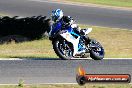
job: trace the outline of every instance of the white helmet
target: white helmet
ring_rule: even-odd
[[[56,21],[60,20],[63,16],[63,11],[59,9],[55,9],[57,10],[53,10],[52,13],[51,18],[52,16],[52,20],[56,22]]]

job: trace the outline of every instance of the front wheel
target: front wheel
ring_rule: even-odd
[[[68,42],[62,38],[57,38],[59,39],[55,39],[53,42],[52,40],[53,48],[55,52],[60,58],[64,60],[71,59],[73,56],[73,48],[72,44]]]
[[[90,42],[89,46],[90,48],[90,57],[95,60],[102,60],[104,57],[104,53],[105,55],[104,49],[101,44],[97,41],[93,39],[91,39]]]

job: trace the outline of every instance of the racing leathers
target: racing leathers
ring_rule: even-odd
[[[70,25],[71,25],[73,26],[71,27],[74,28],[79,32],[80,32],[80,27],[78,27],[78,26],[74,24],[75,25],[72,25],[74,23],[74,19],[72,17],[68,16],[63,16],[60,20],[55,22],[51,21],[49,23],[49,34],[48,32],[50,38],[52,36],[52,32],[54,29],[57,23],[60,22],[62,25],[62,29],[66,29],[64,28]]]
[[[56,23],[58,26],[58,23],[61,23],[62,26],[61,27],[62,30],[65,30],[67,28],[65,27],[71,26],[72,27],[75,32],[76,30],[76,34],[78,32],[85,40],[85,42],[86,46],[89,42],[89,38],[86,34],[85,36],[85,33],[87,29],[81,29],[78,25],[74,24],[74,19],[72,17],[68,16],[63,16],[60,20],[55,22],[51,21],[50,21],[49,25],[50,23],[49,29],[50,29],[48,33],[49,35],[49,39],[52,40],[52,36],[53,37],[55,32],[53,31],[57,29],[55,29],[56,27]],[[84,48],[83,50],[77,52],[79,53],[76,54],[80,54],[86,52]]]
[[[86,45],[89,41],[89,40],[88,36],[85,36],[85,29],[81,29],[78,25],[72,23],[74,23],[75,22],[73,18],[69,16],[63,16],[60,20],[55,22],[51,21],[49,21],[49,30],[48,34],[49,36],[49,40],[51,38],[54,32],[53,32],[55,27],[58,22],[60,22],[62,25],[62,29],[64,29],[70,25],[71,25],[71,26],[74,30],[75,31],[81,34],[86,41]]]

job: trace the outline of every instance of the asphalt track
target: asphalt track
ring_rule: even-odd
[[[35,83],[35,84],[39,83],[76,83],[75,77],[76,75],[76,70],[79,65],[83,66],[87,73],[94,73],[99,74],[97,73],[106,74],[111,74],[109,73],[116,74],[122,74],[120,73],[127,74],[131,74],[132,76],[132,60],[128,59],[118,59],[112,60],[114,59],[98,61],[90,60],[59,60],[53,59],[49,60],[39,59],[32,59],[30,60],[24,59],[22,60],[1,60],[0,63],[0,84],[17,84],[20,79],[23,79],[27,85],[28,84]],[[65,15],[69,15],[73,17],[78,21],[76,22],[83,24],[87,24],[101,26],[111,27],[132,29],[132,11],[124,10],[119,10],[108,8],[110,9],[102,8],[90,7],[71,5],[55,3],[50,1],[48,2],[44,0],[43,0],[44,2],[33,1],[27,0],[0,0],[0,13],[5,14],[16,15],[23,16],[44,15],[50,16],[49,15],[51,10],[58,8],[64,9]]]
[[[0,13],[13,15],[24,16],[42,15],[44,15],[49,16],[52,10],[55,9],[59,8],[63,10],[65,15],[69,15],[73,17],[77,22],[77,23],[93,25],[99,26],[112,27],[117,28],[121,28],[132,29],[132,10],[123,10],[119,9],[105,8],[100,8],[88,6],[80,6],[74,5],[62,4],[53,2],[54,0],[20,0],[0,0]]]
[[[121,60],[115,59],[108,59],[100,61],[96,61],[91,59],[85,60],[60,60],[56,58],[54,59],[48,60],[50,59],[35,59],[11,60],[0,60],[0,84],[17,84],[21,78],[24,82],[24,84],[35,84],[54,83],[76,83],[76,74],[78,66],[82,65],[88,74],[128,74],[132,75],[132,60],[128,59],[119,59]]]

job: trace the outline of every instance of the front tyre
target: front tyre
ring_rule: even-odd
[[[103,48],[101,44],[97,41],[93,39],[92,38],[89,45],[90,49],[90,57],[95,60],[102,60],[104,57],[105,53]]]
[[[56,39],[52,41],[53,47],[53,48],[55,52],[60,58],[64,60],[71,59],[73,56],[73,48],[72,44],[68,42],[62,38],[57,38],[59,39]]]

